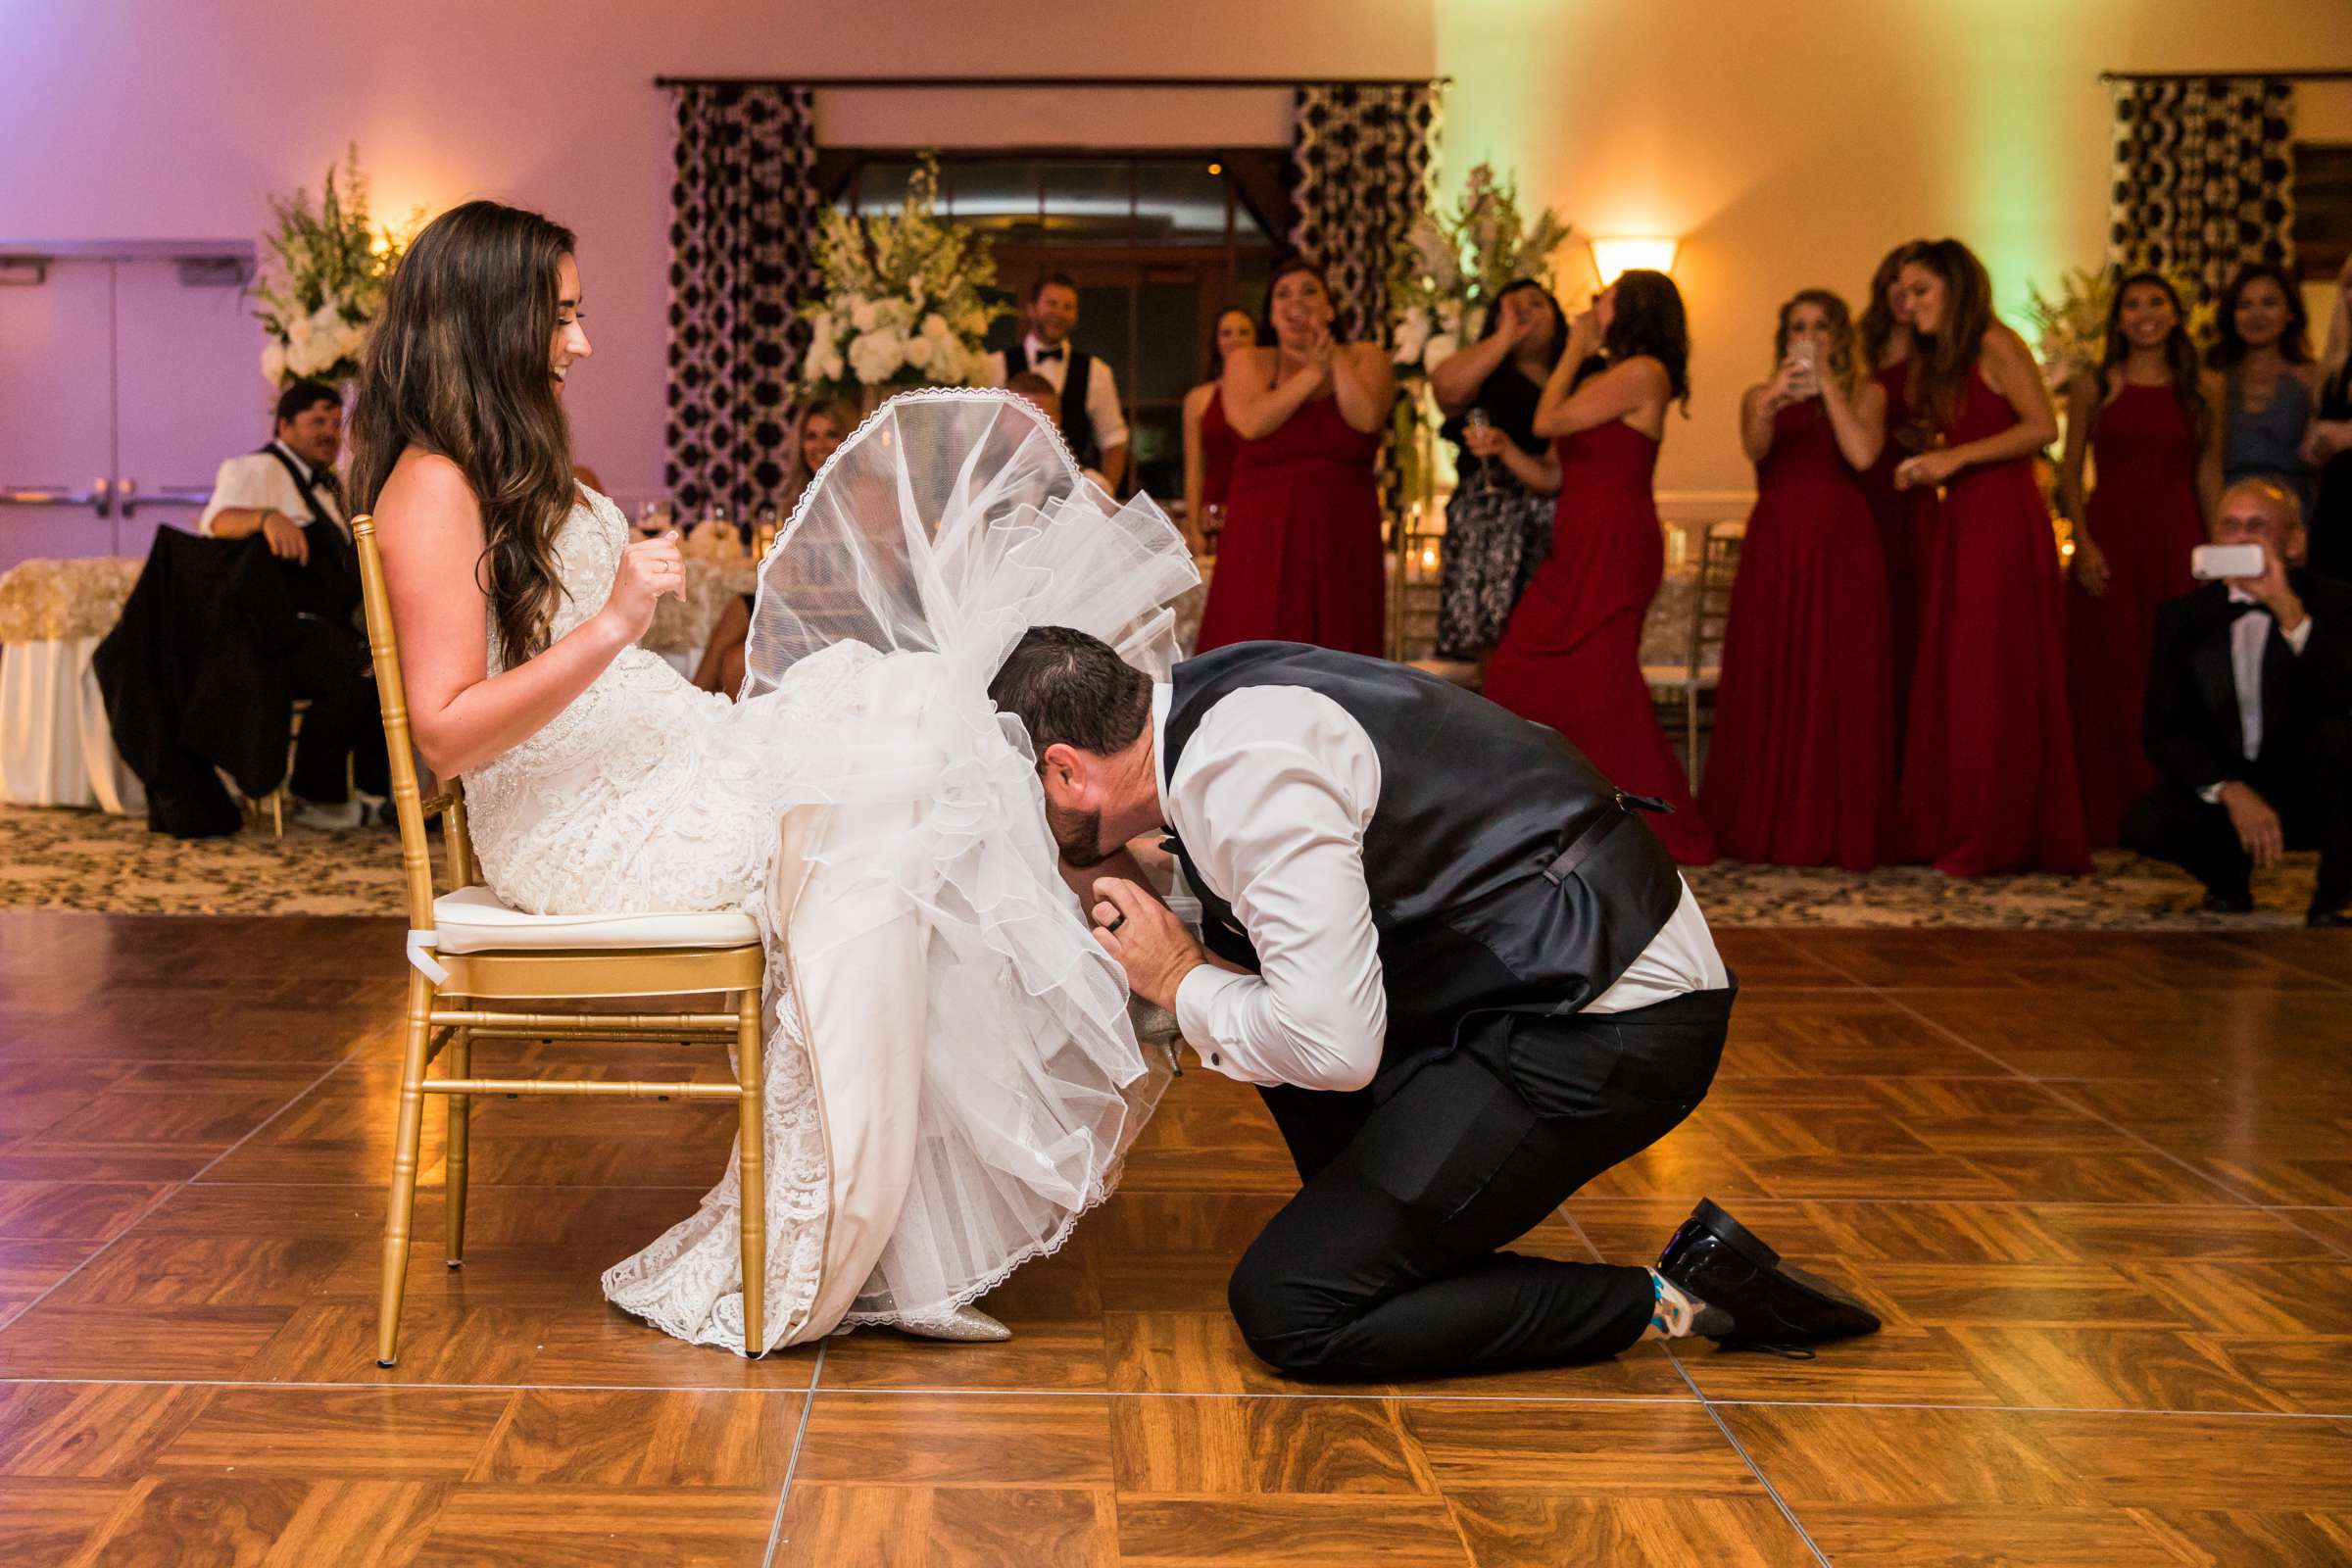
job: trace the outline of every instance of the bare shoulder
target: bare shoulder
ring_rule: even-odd
[[[1235,351],[1228,357],[1223,379],[1230,381],[1238,375],[1246,379],[1253,377],[1261,378],[1270,375],[1275,364],[1276,348],[1259,345],[1254,345]]]
[[[1671,390],[1671,378],[1663,362],[1653,356],[1644,354],[1631,357],[1602,373],[1646,392]]]
[[[1197,418],[1205,412],[1207,404],[1219,389],[1219,381],[1204,381],[1189,390],[1185,396],[1183,408],[1187,417]]]
[[[374,511],[379,522],[399,526],[462,521],[478,531],[480,526],[479,503],[463,469],[447,457],[413,447],[399,458],[376,498]]]

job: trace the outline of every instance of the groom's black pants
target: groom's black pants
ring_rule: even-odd
[[[1318,1092],[1287,1087],[1262,1090],[1305,1184],[1247,1250],[1230,1283],[1229,1303],[1247,1341],[1259,1356],[1293,1377],[1365,1382],[1602,1359],[1638,1341],[1654,1306],[1645,1268],[1555,1261],[1497,1250],[1540,1223],[1588,1181],[1651,1145],[1684,1120],[1704,1096],[1721,1058],[1735,989],[1689,994],[1634,1012],[1557,1017],[1484,1013],[1466,1021],[1456,1048],[1376,1102],[1372,1091]]]

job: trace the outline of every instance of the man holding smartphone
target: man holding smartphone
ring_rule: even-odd
[[[2218,506],[2209,545],[2197,550],[2193,566],[2204,585],[2161,607],[2143,724],[2145,746],[2163,781],[2130,810],[2123,828],[2126,846],[2180,866],[2205,884],[2207,911],[2243,914],[2252,908],[2251,875],[2275,866],[2284,850],[2318,848],[2322,861],[2306,923],[2317,928],[2352,924],[2344,908],[2352,900],[2352,588],[2304,569],[2306,542],[2299,501],[2283,485],[2251,477],[2230,486]]]

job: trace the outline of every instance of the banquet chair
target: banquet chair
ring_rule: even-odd
[[[1697,789],[1701,773],[1699,743],[1702,699],[1709,700],[1720,684],[1723,647],[1729,619],[1733,585],[1738,569],[1742,534],[1739,523],[1712,524],[1703,537],[1700,563],[1692,594],[1683,660],[1678,663],[1645,664],[1642,673],[1654,693],[1663,692],[1681,700],[1685,729],[1687,772],[1691,789]]]
[[[616,1096],[737,1102],[739,1115],[745,1345],[763,1347],[764,1207],[760,1013],[764,956],[756,923],[742,911],[537,916],[508,908],[480,881],[466,828],[462,780],[450,780],[433,799],[420,799],[397,644],[371,517],[353,519],[366,619],[387,743],[409,914],[406,1029],[378,1326],[378,1366],[396,1364],[425,1095],[443,1095],[448,1104],[445,1188],[448,1266],[462,1264],[466,1192],[467,1113],[470,1096]],[[616,1042],[666,1039],[735,1044],[737,1063],[734,1083],[472,1077],[471,1045],[482,1038]],[[612,998],[707,998],[715,992],[725,1003],[648,1012],[600,1011],[578,1004]],[[426,823],[436,816],[442,821],[447,874],[454,891],[436,896]],[[443,1077],[426,1076],[436,1058],[445,1062]]]

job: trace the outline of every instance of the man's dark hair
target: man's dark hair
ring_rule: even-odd
[[[1043,274],[1032,283],[1027,295],[1027,303],[1033,305],[1047,287],[1055,286],[1066,288],[1074,294],[1078,293],[1078,286],[1074,278],[1064,271],[1054,270]]]
[[[275,406],[275,418],[278,424],[293,419],[321,404],[341,405],[341,395],[332,388],[314,380],[296,380],[282,392]]]
[[[1020,718],[1039,757],[1052,745],[1063,744],[1105,757],[1123,750],[1143,733],[1151,711],[1151,681],[1103,642],[1081,631],[1059,626],[1041,626],[1026,631],[990,685],[990,696],[1000,710]]]

